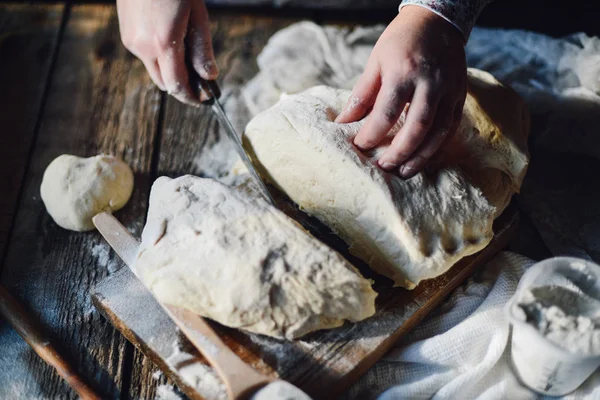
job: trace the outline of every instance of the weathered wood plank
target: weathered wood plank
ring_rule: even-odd
[[[186,174],[215,177],[221,176],[228,171],[235,158],[235,151],[219,127],[209,107],[195,108],[183,105],[173,98],[168,98],[161,133],[160,149],[157,176],[165,175],[174,177]],[[231,95],[258,72],[256,58],[271,35],[294,21],[287,19],[278,19],[250,16],[233,16],[225,12],[212,12],[211,23],[215,52],[221,72],[219,79],[225,105],[235,98]],[[164,384],[164,380],[152,379],[151,375],[157,370],[152,361],[136,352],[134,362],[130,392],[130,398],[153,398],[158,385]],[[244,126],[246,121],[237,121],[235,125]]]
[[[34,5],[4,4],[0,7],[0,88],[0,166],[0,241],[0,261],[2,259],[16,209],[21,185],[25,171],[48,76],[55,53],[64,10],[63,5]]]
[[[128,54],[120,44],[117,16],[114,6],[85,5],[73,7],[62,39],[29,170],[25,178],[24,192],[0,279],[9,289],[41,322],[53,335],[64,354],[77,368],[82,376],[105,398],[119,398],[123,390],[124,357],[131,348],[118,332],[93,309],[89,293],[94,284],[118,268],[120,262],[97,232],[76,233],[63,230],[54,223],[46,212],[39,196],[39,188],[44,170],[51,160],[62,153],[89,156],[104,152],[120,156],[134,169],[136,186],[130,203],[117,214],[131,231],[139,234],[144,219],[150,180],[150,173],[161,95],[150,82],[141,63]],[[20,371],[27,380],[18,393],[21,398],[75,398],[74,393],[31,351],[17,343],[8,345],[13,359],[0,358],[0,371]],[[13,380],[21,379],[21,374],[0,373],[0,398],[12,398],[10,388]]]

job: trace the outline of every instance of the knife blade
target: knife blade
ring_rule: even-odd
[[[241,139],[227,115],[222,105],[219,100],[221,93],[219,86],[214,80],[209,81],[202,78],[190,67],[190,63],[188,61],[189,81],[191,86],[197,98],[200,98],[200,89],[211,97],[202,103],[210,105],[220,125],[225,131],[230,140],[234,143],[237,152],[254,180],[257,184],[260,191],[268,202],[272,205],[276,206],[275,202],[263,180],[261,178],[244,148]]]

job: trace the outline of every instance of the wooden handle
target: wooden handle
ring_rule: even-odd
[[[233,400],[244,400],[260,387],[272,382],[271,378],[261,374],[246,364],[225,345],[211,327],[201,316],[185,309],[164,304],[157,299],[158,302],[173,321],[190,341],[215,369],[223,381],[227,389],[229,398]],[[108,213],[100,213],[93,218],[93,222],[99,231],[111,246],[130,268],[135,258],[139,242],[122,225],[118,220]]]
[[[112,215],[106,212],[103,212],[93,217],[92,221],[98,230],[117,254],[124,261],[127,266],[132,267],[137,253],[140,242]]]
[[[84,400],[93,400],[100,399],[89,386],[84,383],[73,368],[60,355],[50,343],[49,339],[42,331],[41,327],[29,316],[25,310],[10,294],[1,284],[0,286],[0,315],[6,319],[17,332],[33,349],[43,360],[54,368],[57,372],[77,393]]]
[[[219,375],[224,382],[230,399],[239,400],[246,399],[257,390],[273,381],[270,377],[265,376],[246,364],[225,345],[209,324],[200,316],[188,310],[168,305],[162,306],[179,328],[216,370]]]
[[[274,380],[259,373],[236,356],[204,319],[197,314],[183,308],[166,305],[162,306],[178,327],[215,369],[225,384],[229,398],[235,400],[246,399],[259,388],[268,384]]]

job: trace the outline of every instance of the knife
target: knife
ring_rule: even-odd
[[[233,142],[240,157],[265,198],[272,206],[277,206],[266,185],[259,175],[250,158],[244,148],[240,137],[235,130],[230,120],[226,114],[222,105],[219,100],[221,93],[220,89],[216,81],[212,80],[205,80],[198,75],[193,68],[188,59],[189,82],[196,98],[200,98],[200,90],[204,91],[210,98],[202,103],[210,105],[221,126],[225,131],[230,140]]]

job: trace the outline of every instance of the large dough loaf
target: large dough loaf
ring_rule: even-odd
[[[460,259],[484,248],[493,237],[492,222],[506,207],[513,193],[519,190],[528,162],[526,143],[529,127],[529,117],[524,103],[516,93],[503,86],[488,73],[470,69],[468,73],[468,93],[458,133],[449,138],[425,171],[408,180],[383,172],[374,164],[388,145],[384,144],[367,156],[351,144],[363,123],[340,124],[333,122],[349,98],[349,91],[320,86],[295,95],[285,96],[274,106],[253,118],[246,128],[244,143],[259,165],[262,174],[276,185],[304,210],[322,220],[349,244],[351,252],[368,263],[370,267],[394,280],[397,285],[412,288],[422,280],[439,276]]]
[[[134,266],[137,275],[162,302],[183,307],[228,326],[276,337],[295,338],[315,330],[340,326],[345,320],[358,321],[374,314],[376,293],[356,269],[341,256],[308,234],[294,221],[261,199],[252,200],[244,193],[212,180],[189,176],[184,176],[176,179],[162,177],[155,181],[151,191],[148,219],[142,235],[142,241]]]

